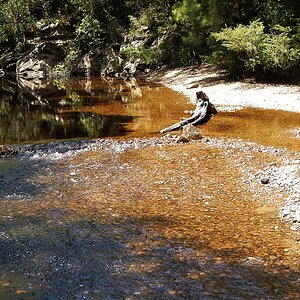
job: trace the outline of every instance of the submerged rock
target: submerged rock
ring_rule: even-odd
[[[188,142],[191,140],[199,140],[203,138],[202,134],[201,134],[195,126],[191,124],[189,124],[183,127],[182,135],[178,138],[177,142],[179,143],[182,142]]]

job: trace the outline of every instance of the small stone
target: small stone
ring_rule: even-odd
[[[190,138],[189,140],[188,138],[184,136],[180,136],[176,141],[178,143],[186,143],[190,142]]]
[[[264,261],[262,258],[258,257],[247,257],[242,261],[242,265],[249,266],[256,266],[261,265],[265,262]]]
[[[198,131],[196,127],[191,124],[189,124],[183,127],[182,137],[183,137],[189,140],[201,140],[203,138],[202,134]]]
[[[266,177],[267,178],[262,178],[261,181],[262,184],[268,184],[270,182],[270,178]]]

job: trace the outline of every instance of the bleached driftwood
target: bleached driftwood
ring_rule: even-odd
[[[206,123],[213,115],[217,114],[217,111],[214,105],[210,102],[208,97],[204,92],[200,91],[201,92],[196,92],[196,96],[197,98],[196,103],[196,107],[192,116],[161,130],[160,132],[163,133],[176,130],[179,129],[188,124],[195,125],[200,125]]]

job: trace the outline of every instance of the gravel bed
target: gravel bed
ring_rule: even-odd
[[[280,210],[280,217],[292,224],[292,229],[300,231],[300,153],[290,151],[286,149],[269,147],[237,139],[207,138],[203,138],[200,144],[201,146],[221,148],[226,154],[239,168],[242,175],[244,184],[248,184],[255,197],[264,195],[267,200],[269,193],[274,194],[285,198],[285,204]],[[44,166],[48,162],[63,159],[87,151],[98,151],[96,150],[112,151],[119,153],[132,149],[137,149],[147,147],[161,146],[173,144],[177,142],[178,137],[174,135],[166,135],[162,137],[145,139],[120,140],[100,139],[88,141],[47,143],[42,145],[27,145],[2,148],[0,154],[2,158],[16,157],[25,160],[43,161]],[[273,155],[276,162],[265,165],[263,163],[259,163],[255,157],[256,153],[268,155]]]
[[[294,230],[300,230],[300,152],[293,152],[283,148],[274,148],[256,144],[251,142],[247,142],[237,139],[220,139],[212,138],[207,140],[207,144],[214,147],[222,148],[231,160],[235,162],[240,169],[243,175],[243,182],[249,185],[252,192],[258,196],[264,193],[266,197],[271,194],[277,194],[279,196],[284,197],[285,203],[283,207],[281,207],[279,215],[286,221],[292,224],[291,228]],[[255,158],[255,153],[260,153],[274,156],[274,162],[267,164],[259,164]],[[236,150],[247,155],[236,155]],[[250,164],[251,160],[256,162]]]
[[[4,147],[0,148],[0,158],[11,157],[16,157],[34,159],[42,159],[57,160],[78,154],[85,151],[93,151],[99,150],[119,152],[123,152],[127,150],[155,146],[161,146],[174,143],[175,139],[167,135],[159,138],[140,139],[122,140],[123,141],[108,139],[86,140],[75,142],[51,142],[40,145],[23,145],[8,147]]]

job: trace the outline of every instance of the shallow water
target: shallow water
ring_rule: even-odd
[[[72,157],[62,156],[61,160],[52,160],[51,155],[0,160],[0,299],[300,299],[300,255],[299,236],[278,218],[278,210],[285,198],[285,194],[255,181],[248,185],[247,166],[258,172],[272,165],[280,166],[281,157],[271,152],[262,152],[258,150],[244,151],[238,148],[226,146],[226,151],[203,142],[126,149],[124,138],[149,136],[187,115],[183,111],[193,108],[184,98],[164,87],[146,84],[141,86],[143,97],[138,96],[138,100],[114,101],[74,107],[64,106],[63,114],[86,111],[90,113],[133,116],[132,121],[122,124],[124,132],[118,133],[120,138],[110,150],[87,151]],[[237,138],[298,151],[299,141],[289,132],[297,130],[299,114],[248,109],[235,112],[221,112],[199,130],[207,136]],[[84,81],[80,80],[69,83],[71,91],[78,93],[83,90]],[[92,89],[95,93],[102,88],[102,82],[95,82]],[[290,153],[285,159],[296,159]]]
[[[188,112],[195,107],[179,94],[163,86],[150,82],[133,78],[122,79],[114,78],[91,77],[89,78],[73,78],[65,82],[47,82],[34,86],[29,86],[23,83],[10,83],[1,77],[0,116],[0,144],[5,144],[31,142],[43,142],[53,140],[86,139],[105,137],[144,137],[156,135],[163,128],[169,125],[189,116]],[[300,144],[300,139],[295,139],[295,135],[300,135],[300,114],[282,111],[247,108],[231,112],[221,112],[205,125],[199,128],[202,133],[209,136],[241,138],[265,144],[299,150]]]
[[[89,78],[74,78],[64,82],[49,83],[45,82],[33,87],[5,81],[2,77],[0,84],[0,144],[5,144],[31,142],[44,142],[52,140],[85,139],[104,137],[117,137],[143,135],[148,136],[158,132],[164,124],[172,123],[180,114],[184,115],[184,111],[188,106],[185,100],[173,91],[153,83],[133,78],[121,79],[107,79],[100,77],[91,77]]]
[[[50,163],[44,160],[22,161],[18,164],[8,163],[1,178],[6,183],[1,190],[1,249],[0,296],[4,299],[55,299],[59,298],[84,299],[176,299],[180,298],[223,299],[297,299],[300,294],[299,245],[296,235],[278,217],[277,205],[283,200],[283,195],[273,203],[269,201],[275,197],[261,186],[261,194],[254,196],[249,186],[243,183],[240,169],[228,155],[222,151],[198,142],[194,143],[123,151],[92,151],[59,161]],[[236,150],[235,154],[249,164],[272,163],[277,160],[271,153],[257,154],[253,163],[253,153],[243,154]]]
[[[205,125],[201,130],[205,134],[210,136],[221,137],[239,138],[259,143],[265,145],[277,147],[283,147],[299,151],[300,149],[300,114],[291,112],[274,110],[267,110],[252,108],[247,108],[231,112],[221,112],[215,116],[213,120]]]

